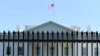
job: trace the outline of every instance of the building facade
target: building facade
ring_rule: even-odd
[[[40,43],[34,42],[35,43],[31,42],[23,42],[25,43],[21,42],[8,42],[10,43],[6,42],[0,42],[0,56],[14,56],[12,55],[17,56],[85,56],[89,55],[87,56],[92,56],[93,53],[93,56],[97,56],[97,52],[98,54],[98,56],[100,55],[99,52],[100,48],[99,48],[98,49],[96,43],[93,43],[93,47],[91,46],[92,44],[90,43],[88,43],[88,47],[86,43],[82,43],[84,44],[82,46],[81,43],[78,43],[76,42],[72,44],[73,43],[68,42],[68,45],[65,41],[62,45],[62,42],[58,42],[58,44],[57,46],[57,42],[53,42],[53,45],[52,42],[49,42],[47,46],[47,42],[38,42]],[[41,32],[42,34],[42,32],[46,33],[48,30],[48,32],[52,32],[52,30],[55,34],[57,31],[60,33],[63,31],[65,34],[68,30],[68,32],[72,32],[72,31],[76,32],[74,30],[61,25],[51,21],[50,21],[48,22],[47,22],[38,26],[32,28],[32,27],[26,30],[24,30],[25,32],[29,31],[30,32],[34,31],[34,33],[37,33],[37,31]],[[100,46],[100,44],[98,44],[98,47]],[[93,52],[91,52],[92,50],[93,49]],[[7,34],[6,38],[8,36]],[[81,36],[77,37],[80,38],[80,37]],[[50,36],[49,38],[51,38]],[[48,49],[47,47],[48,45]],[[88,48],[88,52],[87,50]],[[77,53],[78,51],[78,55]]]

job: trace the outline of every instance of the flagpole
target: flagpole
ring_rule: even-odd
[[[54,6],[52,11],[53,17],[52,15],[53,18],[51,19],[55,20],[54,8]]]

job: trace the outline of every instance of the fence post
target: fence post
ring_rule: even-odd
[[[43,56],[44,51],[43,53],[44,47],[43,49],[44,46],[43,45],[44,41],[43,43],[44,37],[44,32],[42,30],[42,56]]]
[[[68,40],[68,30],[66,33],[67,41],[67,56],[69,56],[69,55],[68,52],[69,53],[68,49],[69,51]]]
[[[54,32],[52,30],[52,42],[51,47],[52,45],[51,50],[52,48],[51,52],[52,50],[52,56],[54,55],[54,47],[53,46],[54,42],[53,44],[54,38]]]
[[[19,56],[19,38],[20,32],[19,31],[17,32],[18,38],[18,48],[17,46],[18,50],[18,56]]]
[[[82,53],[81,51],[81,56],[83,56],[83,43],[82,41],[81,43],[81,49]],[[81,40],[83,41],[83,32],[81,32]]]
[[[98,48],[99,50],[98,45],[98,32],[96,32],[96,36],[97,44],[96,43],[97,47],[97,56],[98,56]]]
[[[91,42],[91,56],[93,56],[93,42]],[[93,40],[93,32],[91,32],[91,40]]]
[[[9,48],[10,46],[9,45],[10,35],[11,37],[10,32],[11,31],[8,31],[8,49],[9,53],[8,56],[12,53],[10,52],[11,50],[10,49],[12,48]]]
[[[32,31],[32,56],[34,56],[34,31]]]
[[[73,56],[73,43],[74,41],[73,36],[74,34],[72,30],[71,35],[72,39],[71,43],[72,41],[72,56]]]
[[[31,32],[27,31],[28,42],[27,47],[27,56],[29,56],[29,39],[30,35],[29,37],[30,33]]]
[[[49,56],[48,53],[49,55],[48,50],[49,52],[48,47],[48,42],[49,36],[49,32],[47,30],[47,56]]]
[[[23,56],[24,56],[24,48],[25,50],[24,46],[24,42],[25,32],[24,31],[22,32],[23,38]]]
[[[36,52],[37,50],[37,56],[39,56],[39,53],[38,53],[40,49],[39,44],[39,31],[37,31],[37,41],[38,39],[37,44],[36,50],[37,48]]]
[[[58,56],[58,42],[59,36],[59,32],[57,31],[56,35],[57,33],[57,38],[56,36],[57,40],[57,56]]]
[[[76,40],[78,40],[78,34],[79,34],[77,30],[76,35]],[[77,44],[77,51],[76,54],[77,52],[76,56],[78,56],[78,41]]]
[[[6,33],[7,32],[3,31],[3,56],[4,56],[5,52],[5,37]]]
[[[13,31],[13,56],[14,56],[14,42],[15,38],[14,40],[15,36],[15,31]]]
[[[86,32],[86,36],[87,44],[86,42],[87,50],[87,56],[88,56],[88,41],[89,43],[88,38],[88,32]]]

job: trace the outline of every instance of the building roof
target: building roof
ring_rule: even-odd
[[[60,24],[56,23],[52,21],[48,21],[48,22],[41,24],[35,27],[32,27],[26,30],[23,31],[28,31],[33,30],[39,28],[43,26],[49,25],[50,24],[55,25],[62,28],[63,29],[74,31],[74,30],[64,26]]]

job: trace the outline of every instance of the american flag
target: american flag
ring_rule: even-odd
[[[49,4],[48,7],[48,9],[52,9],[54,6],[54,4]]]

